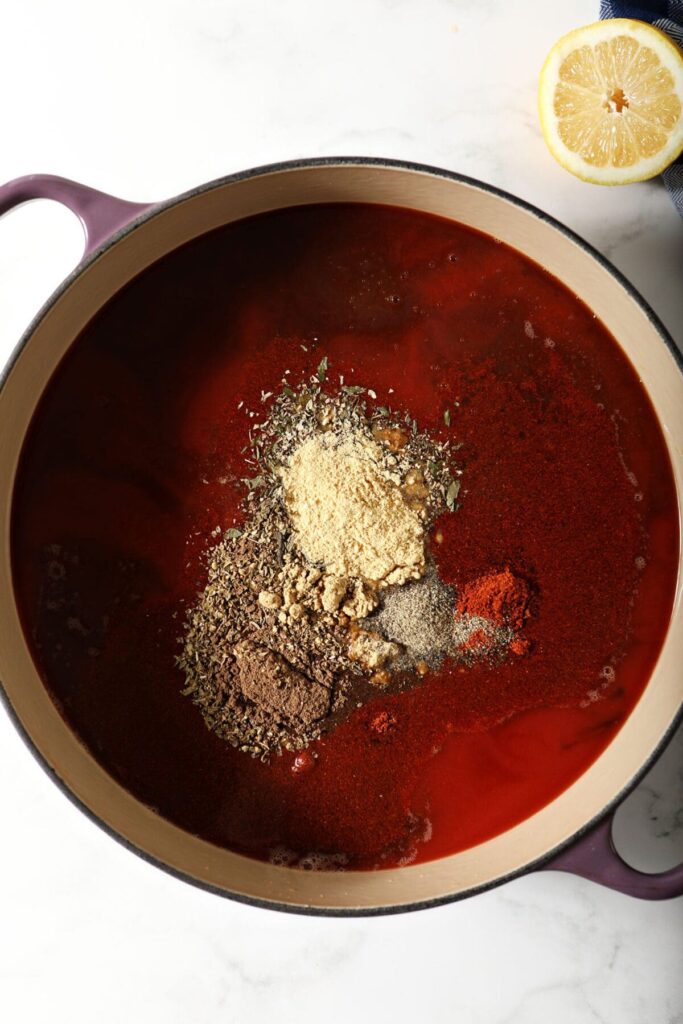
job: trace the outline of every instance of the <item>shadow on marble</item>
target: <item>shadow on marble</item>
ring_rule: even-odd
[[[683,725],[681,725],[655,765],[617,811],[613,831],[614,842],[621,856],[632,866],[640,870],[653,872],[666,870],[683,861]]]

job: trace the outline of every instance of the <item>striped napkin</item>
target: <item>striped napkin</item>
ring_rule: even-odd
[[[683,47],[683,0],[636,0],[632,3],[627,0],[601,0],[600,11],[600,18],[632,18],[648,22],[668,34],[676,44]],[[683,217],[683,156],[662,173],[663,181],[679,214]]]

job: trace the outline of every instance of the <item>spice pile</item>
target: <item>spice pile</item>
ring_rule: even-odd
[[[263,395],[270,404],[266,418],[252,427],[248,462],[256,474],[245,480],[244,525],[229,530],[209,554],[207,585],[189,615],[178,664],[187,677],[184,692],[199,706],[208,727],[240,750],[264,758],[281,748],[301,750],[331,727],[373,687],[413,685],[446,657],[469,661],[476,657],[526,652],[518,634],[528,612],[529,588],[507,569],[489,575],[456,592],[440,580],[428,546],[428,531],[440,515],[456,510],[461,473],[453,464],[454,446],[423,433],[411,417],[374,404],[374,392],[342,383],[333,393],[324,389],[328,361],[323,359],[315,376],[295,390],[285,382],[278,396]]]

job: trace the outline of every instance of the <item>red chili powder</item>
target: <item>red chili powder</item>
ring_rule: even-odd
[[[530,641],[527,639],[519,638],[515,638],[510,644],[509,646],[512,653],[518,656],[526,655],[530,651],[531,647]]]
[[[477,629],[470,634],[467,638],[460,646],[460,650],[482,651],[491,645],[491,637],[487,631],[483,629]]]
[[[394,730],[397,724],[396,716],[386,710],[378,713],[370,722],[370,729],[379,736],[385,736]]]
[[[500,626],[505,625],[517,630],[522,627],[527,611],[529,599],[529,588],[525,581],[513,575],[508,567],[500,572],[487,574],[465,585],[462,589],[458,598],[457,609],[461,614],[467,614],[485,618]]]

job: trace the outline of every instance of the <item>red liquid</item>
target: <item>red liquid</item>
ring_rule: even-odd
[[[652,409],[631,367],[605,329],[560,283],[518,253],[478,233],[433,217],[390,208],[340,205],[302,208],[261,216],[217,231],[165,258],[122,291],[80,336],[48,388],[25,445],[14,500],[13,539],[15,583],[27,635],[44,680],[66,719],[109,773],[161,815],[208,840],[263,858],[275,848],[344,855],[352,867],[388,866],[445,855],[478,843],[514,825],[550,801],[582,773],[609,743],[642,693],[666,632],[672,603],[678,547],[676,498],[668,456]],[[533,652],[499,666],[446,667],[410,692],[375,699],[316,745],[317,759],[292,771],[294,755],[285,754],[267,766],[236,751],[207,731],[199,712],[180,692],[184,682],[174,664],[184,611],[204,583],[201,557],[216,526],[229,527],[239,515],[239,479],[250,420],[244,409],[262,409],[260,391],[276,391],[286,369],[295,384],[325,356],[329,357],[329,385],[343,377],[376,390],[379,403],[409,410],[421,426],[446,433],[442,415],[448,406],[464,472],[460,510],[438,523],[445,541],[434,549],[443,577],[457,584],[505,564],[535,580],[538,592],[534,617],[526,628]],[[368,725],[381,710],[391,710],[397,725],[380,739]]]

